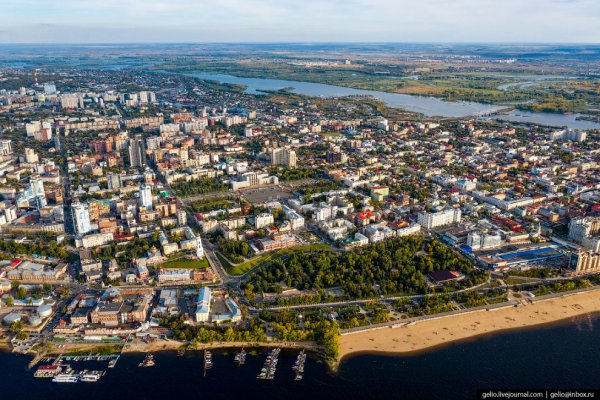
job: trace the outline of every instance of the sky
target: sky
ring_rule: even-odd
[[[479,42],[600,43],[600,0],[140,0],[0,0],[0,43],[123,43],[146,42]]]

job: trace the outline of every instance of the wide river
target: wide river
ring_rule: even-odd
[[[309,357],[305,367],[305,378],[301,381],[294,381],[291,368],[297,352],[282,351],[274,381],[263,381],[255,379],[267,354],[260,350],[247,356],[247,364],[239,367],[233,363],[233,351],[215,351],[213,357],[214,367],[203,377],[201,354],[192,352],[178,358],[173,352],[156,353],[156,367],[138,369],[137,364],[143,359],[143,354],[131,354],[121,357],[115,369],[108,369],[106,375],[97,383],[56,384],[46,379],[36,379],[27,368],[29,357],[0,352],[0,398],[8,400],[50,399],[71,400],[143,399],[278,400],[386,400],[405,399],[429,400],[475,399],[477,389],[502,388],[506,389],[529,388],[600,388],[600,317],[591,315],[577,317],[556,325],[483,337],[425,353],[407,356],[355,355],[343,361],[337,375],[330,374],[324,365]],[[78,369],[106,369],[106,362],[73,362],[73,368]]]
[[[422,113],[427,116],[456,117],[462,117],[485,112],[491,112],[507,107],[473,102],[453,102],[431,97],[400,94],[350,88],[317,83],[271,79],[253,78],[247,78],[221,74],[203,73],[199,72],[188,74],[195,77],[226,83],[237,84],[246,86],[246,93],[259,94],[265,90],[279,90],[285,88],[293,88],[292,91],[299,94],[318,97],[338,97],[356,95],[367,95],[383,101],[390,107],[399,108],[409,111]],[[600,129],[600,124],[589,121],[577,120],[578,114],[569,115],[545,113],[534,113],[522,111],[514,111],[506,115],[494,115],[495,118],[517,122],[527,122],[559,127],[563,126],[582,129]]]

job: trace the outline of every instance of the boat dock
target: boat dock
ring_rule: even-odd
[[[62,355],[56,358],[65,361],[71,361],[75,362],[80,361],[112,361],[113,359],[117,359],[121,356],[117,354],[112,354],[108,355],[86,355],[88,356],[82,355]]]
[[[234,361],[240,366],[245,364],[246,356],[246,352],[243,347],[241,350],[241,351],[235,354]]]
[[[304,372],[304,365],[307,357],[305,352],[304,349],[298,355],[293,367],[292,368],[295,373],[295,378],[293,379],[297,381],[302,380]]]
[[[204,352],[203,364],[204,366],[204,376],[206,376],[207,372],[207,370],[211,369],[213,365],[212,362],[212,354],[210,351],[206,350]]]
[[[138,366],[141,367],[151,367],[155,365],[154,357],[152,354],[148,353],[147,353],[144,359]]]
[[[270,380],[274,379],[275,374],[278,361],[278,357],[280,353],[281,349],[277,348],[271,351],[266,360],[260,373],[258,374],[257,379],[263,379]]]

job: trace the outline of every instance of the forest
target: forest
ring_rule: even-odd
[[[460,284],[462,288],[483,282],[487,277],[485,272],[475,269],[471,262],[437,240],[427,240],[420,236],[407,236],[369,245],[351,252],[342,253],[326,251],[294,252],[272,260],[264,264],[251,274],[249,279],[244,284],[245,292],[280,292],[283,286],[297,288],[301,290],[319,290],[335,287],[341,287],[349,299],[368,298],[383,295],[403,294],[407,295],[428,293],[426,275],[431,272],[445,269],[459,271],[466,275],[465,279]]]

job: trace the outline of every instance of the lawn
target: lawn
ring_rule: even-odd
[[[202,260],[194,259],[181,258],[179,259],[172,260],[158,265],[158,268],[177,269],[205,269],[209,267],[209,264],[206,258],[200,259]]]
[[[282,249],[260,255],[243,263],[237,265],[233,264],[219,253],[216,254],[223,266],[229,274],[236,276],[242,275],[256,267],[260,264],[274,257],[292,253],[297,251],[320,250],[327,250],[331,248],[331,246],[321,243],[318,244],[306,245]]]

